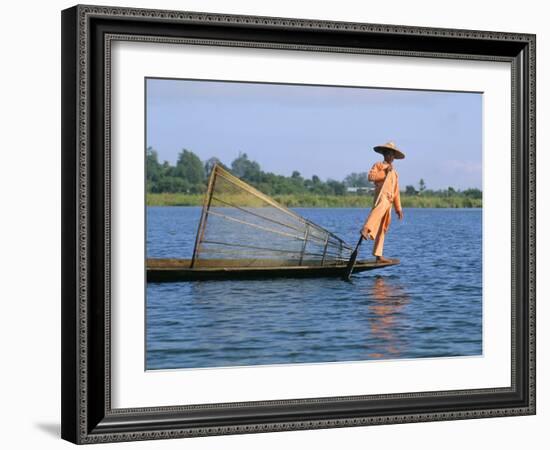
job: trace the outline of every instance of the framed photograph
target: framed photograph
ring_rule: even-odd
[[[527,34],[76,5],[62,13],[62,437],[77,444],[535,414],[535,35]]]

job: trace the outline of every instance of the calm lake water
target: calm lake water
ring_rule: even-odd
[[[146,369],[192,368],[386,359],[480,355],[482,350],[482,211],[478,209],[408,209],[400,223],[394,215],[386,238],[385,255],[402,259],[400,265],[355,275],[351,284],[337,279],[275,279],[255,281],[214,281],[148,284],[146,302]],[[192,207],[149,207],[147,213],[147,257],[191,257],[201,209]],[[355,242],[369,209],[343,208],[295,208],[299,214],[334,232],[351,244]],[[363,242],[360,258],[371,259],[372,241]]]

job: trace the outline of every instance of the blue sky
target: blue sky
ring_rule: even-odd
[[[429,188],[438,189],[450,186],[460,189],[482,186],[482,94],[449,92],[380,89],[359,87],[343,87],[207,81],[147,79],[147,145],[158,151],[160,160],[175,163],[178,153],[184,148],[194,151],[203,161],[215,155],[227,165],[242,151],[260,164],[262,170],[287,175],[296,170],[308,178],[315,174],[324,180],[329,178],[341,180],[350,173],[366,171],[381,158],[371,147],[393,140],[405,153],[407,158],[396,162],[402,190],[408,183],[417,186],[421,177]]]

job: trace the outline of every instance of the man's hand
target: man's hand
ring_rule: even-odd
[[[396,213],[400,221],[401,220],[402,220],[404,216],[404,214],[402,210],[396,210]]]

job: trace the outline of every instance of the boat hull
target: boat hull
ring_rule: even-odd
[[[346,264],[318,266],[306,265],[263,266],[259,265],[257,260],[242,260],[224,261],[223,267],[217,266],[215,261],[211,262],[210,266],[190,267],[190,259],[147,259],[147,282],[173,282],[207,280],[261,279],[266,278],[306,278],[329,277],[342,277],[346,270]],[[374,260],[357,261],[354,268],[353,273],[384,268],[399,264],[399,260],[394,259],[386,263],[379,263]]]

